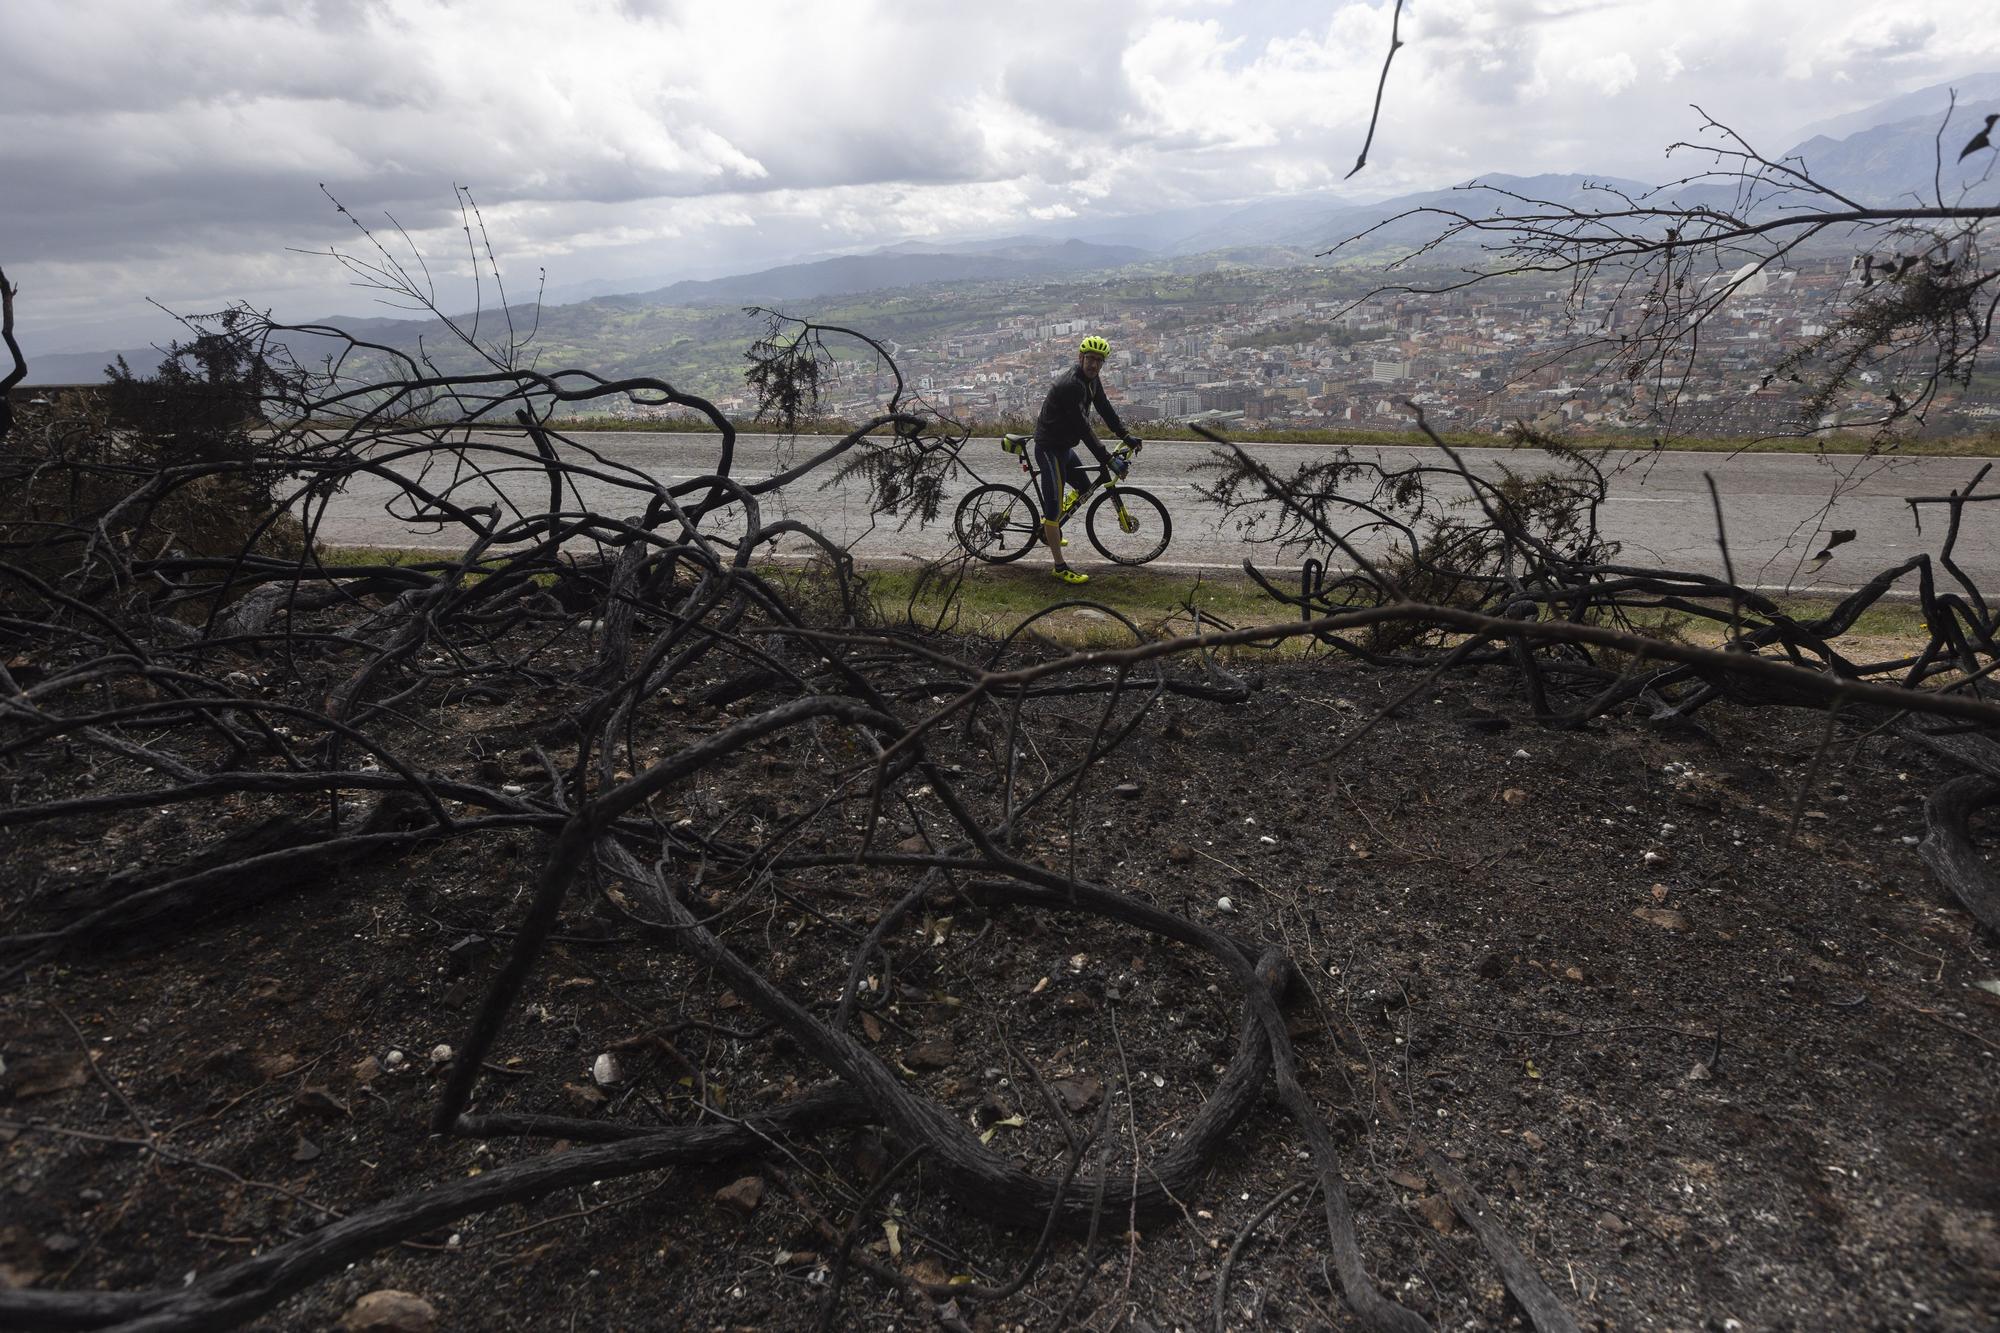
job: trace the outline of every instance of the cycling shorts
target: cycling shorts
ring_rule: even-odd
[[[1074,446],[1050,449],[1037,442],[1035,446],[1040,510],[1044,520],[1060,520],[1063,483],[1081,493],[1092,485],[1089,474],[1082,465]]]

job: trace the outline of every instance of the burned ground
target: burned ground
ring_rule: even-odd
[[[1924,795],[1950,770],[1902,740],[1790,710],[1710,709],[1701,727],[1661,730],[1622,714],[1567,732],[1519,725],[1518,682],[1498,667],[1441,680],[1335,755],[1409,681],[1334,661],[1266,663],[1243,704],[1164,703],[1089,773],[1081,801],[1049,803],[1022,831],[1029,858],[1285,954],[1297,967],[1285,1010],[1305,1089],[1334,1130],[1370,1273],[1400,1303],[1443,1328],[1511,1327],[1523,1318],[1426,1163],[1461,1175],[1582,1325],[1610,1328],[1987,1328],[2000,1320],[2000,1168],[1994,1157],[2000,998],[1975,984],[2000,977],[1994,941],[1936,889],[1916,852]],[[548,838],[529,827],[233,884],[214,904],[105,931],[33,967],[5,994],[5,1272],[10,1282],[71,1291],[172,1289],[382,1201],[580,1146],[583,1139],[433,1136],[440,1079],[519,922]],[[974,1218],[890,1132],[862,1122],[779,1137],[709,1163],[580,1185],[426,1229],[271,1309],[257,1327],[328,1327],[365,1292],[393,1287],[432,1301],[445,1328],[813,1328],[840,1268],[837,1327],[925,1326],[937,1308],[887,1277],[1002,1284],[1036,1251],[1038,1231]],[[966,877],[942,876],[868,960],[855,1031],[904,1080],[1032,1173],[1107,1162],[1108,1195],[1182,1128],[1231,1061],[1244,1011],[1228,977],[1198,950],[1088,914],[984,904]],[[472,1111],[669,1127],[745,1117],[820,1085],[825,1072],[606,880],[571,899],[476,1088]],[[1328,1271],[1301,1135],[1285,1115],[1256,1108],[1167,1216],[1052,1239],[1041,1270],[1007,1300],[942,1307],[977,1327],[1208,1328],[1224,1269],[1228,1328],[1352,1327]],[[240,792],[219,799],[10,829],[4,849],[8,932],[62,929],[120,873],[241,851],[327,803]],[[689,898],[734,949],[795,998],[830,1014],[860,942],[921,872],[855,864],[796,867],[750,889],[685,862]],[[713,838],[779,826],[856,760],[846,732],[784,731],[657,795],[649,814]],[[551,782],[534,749],[574,744],[575,686],[491,703],[430,694],[410,706],[411,739],[435,775],[533,795]],[[720,672],[679,683],[634,721],[634,754],[673,753],[771,704],[769,697],[702,703]],[[114,790],[136,779],[100,751],[51,743],[14,771],[16,801]],[[990,799],[1000,715],[939,735],[933,757]],[[916,855],[947,834],[935,793],[910,785],[874,839]],[[1026,747],[1034,778],[1080,757],[1099,710],[1080,702]],[[866,1203],[851,1265],[836,1256],[864,1194],[894,1166],[904,1170]],[[836,816],[858,832],[870,805],[860,786]],[[1293,1190],[1245,1242],[1245,1225]]]

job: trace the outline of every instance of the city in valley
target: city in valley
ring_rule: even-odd
[[[1891,386],[1864,372],[1810,420],[1801,415],[1801,382],[1773,370],[1790,351],[1822,335],[1860,281],[1848,259],[1828,257],[1776,272],[1713,275],[1710,285],[1737,284],[1705,327],[1699,354],[1685,377],[1634,372],[1619,337],[1645,316],[1638,300],[1609,289],[1573,291],[1561,275],[1502,277],[1463,291],[1368,295],[1380,272],[1308,267],[1222,267],[1194,276],[1125,271],[1066,283],[953,283],[835,300],[853,308],[822,317],[881,336],[912,388],[933,406],[970,426],[992,428],[1031,420],[1050,379],[1068,363],[1084,333],[1101,333],[1115,346],[1104,380],[1125,419],[1145,423],[1197,421],[1234,429],[1414,431],[1413,403],[1436,429],[1498,434],[1520,423],[1587,436],[1682,434],[1739,437],[1865,428],[1888,409]],[[895,385],[889,370],[871,353],[838,346],[839,370],[823,407],[829,418],[858,420],[880,409]],[[1947,386],[1924,425],[1929,434],[1975,434],[2000,419],[2000,386],[1975,378],[1969,386]],[[713,379],[718,405],[732,414],[755,406],[720,364]],[[632,403],[614,410],[633,419],[672,413]]]

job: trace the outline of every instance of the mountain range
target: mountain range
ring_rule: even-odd
[[[1323,192],[1087,221],[1055,235],[1030,233],[941,242],[904,242],[860,254],[838,255],[716,278],[680,281],[642,292],[600,294],[543,311],[544,323],[558,309],[569,327],[630,322],[636,315],[665,308],[732,312],[746,305],[785,306],[948,283],[1074,280],[1143,264],[1156,272],[1202,272],[1225,266],[1286,267],[1310,263],[1338,247],[1330,262],[1359,265],[1387,263],[1437,235],[1436,215],[1397,216],[1423,208],[1498,210],[1504,197],[1456,186],[1366,203]],[[1976,152],[1960,163],[1958,153],[1990,114],[2000,113],[2000,73],[1979,73],[1887,100],[1813,126],[1780,160],[1804,162],[1818,180],[1861,202],[1887,206],[1943,197],[1990,203],[2000,198],[1999,152]],[[1733,186],[1699,184],[1665,187],[1601,176],[1552,174],[1533,177],[1487,175],[1476,183],[1535,199],[1587,209],[1611,201],[1606,188],[1687,206],[1739,207]],[[29,367],[31,384],[94,382],[116,352],[44,355]],[[436,338],[437,321],[339,317],[324,321],[380,341],[413,345],[419,335]],[[148,369],[160,355],[154,348],[124,351],[134,368]],[[1797,196],[1778,196],[1763,203],[1768,210],[1797,203]],[[1958,99],[1947,124],[1939,126],[1955,90]]]
[[[940,245],[906,242],[867,253],[785,265],[748,274],[676,283],[647,292],[601,298],[608,304],[629,307],[653,305],[775,304],[944,281],[1016,280],[1039,277],[1064,277],[1121,267],[1150,257],[1145,250],[1132,246],[1095,244],[1074,239],[1057,242],[1014,236],[996,241]]]

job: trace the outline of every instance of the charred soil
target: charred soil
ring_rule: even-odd
[[[1019,846],[1034,859],[1288,954],[1299,969],[1287,1010],[1305,1087],[1332,1125],[1375,1282],[1442,1329],[1521,1326],[1522,1316],[1425,1162],[1462,1174],[1581,1324],[1606,1328],[1990,1328],[2000,1323],[2000,1002],[1996,943],[1938,893],[1912,845],[1942,765],[1901,741],[1783,710],[1711,710],[1704,729],[1664,732],[1618,717],[1565,733],[1505,722],[1521,708],[1498,669],[1441,682],[1335,754],[1409,680],[1331,663],[1270,664],[1247,704],[1158,709],[1067,798],[1024,820]],[[245,883],[39,963],[2,996],[0,1279],[67,1290],[173,1288],[379,1202],[576,1146],[547,1138],[465,1139],[428,1132],[440,1080],[519,920],[547,839],[531,828]],[[864,1192],[904,1154],[892,1135],[866,1124],[797,1135],[724,1160],[576,1187],[446,1224],[306,1289],[255,1326],[331,1328],[363,1293],[391,1287],[423,1296],[444,1328],[813,1328],[841,1269],[833,1327],[927,1327],[937,1314],[886,1277],[1003,1284],[1036,1249],[1037,1233],[978,1222],[929,1183],[921,1155],[870,1202],[847,1266],[835,1258]],[[1056,1176],[1073,1155],[1108,1162],[1110,1179],[1170,1142],[1231,1060],[1242,1007],[1198,951],[1084,914],[982,907],[964,885],[939,884],[868,960],[857,1030],[910,1083],[1028,1170]],[[489,1060],[473,1109],[668,1126],[741,1117],[803,1094],[824,1072],[607,883],[571,896],[556,939]],[[1292,1123],[1256,1110],[1172,1216],[1053,1241],[1042,1269],[1010,1299],[943,1310],[979,1328],[1211,1328],[1224,1271],[1229,1328],[1354,1327],[1328,1276],[1312,1190],[1293,1192],[1245,1241],[1243,1231],[1280,1193],[1311,1179]],[[4,848],[8,930],[60,930],[122,873],[200,861],[223,840],[285,839],[285,817],[327,818],[326,799],[241,795],[9,832]],[[749,890],[686,868],[686,900],[796,1000],[830,1010],[860,938],[917,880],[882,867],[808,866]],[[844,740],[784,732],[656,798],[651,816],[716,835],[774,826],[820,799]],[[502,703],[430,701],[411,721],[433,771],[529,791],[561,779],[534,755],[566,744],[570,699],[555,690]],[[683,746],[769,701],[705,702],[689,688],[636,723],[637,752]],[[104,755],[51,747],[17,778],[45,801],[127,782]],[[922,853],[941,825],[921,788],[888,812],[876,839]],[[1019,758],[1039,774],[1076,757],[1092,725],[1086,709]]]

